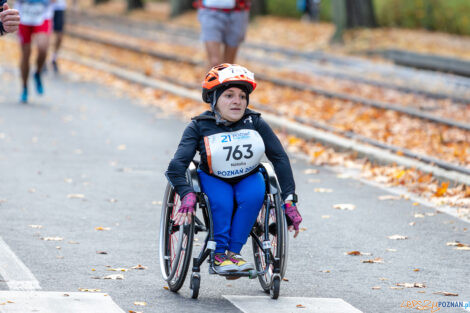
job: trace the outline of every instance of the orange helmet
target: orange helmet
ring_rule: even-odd
[[[223,63],[219,65],[215,66],[208,72],[202,85],[202,97],[204,102],[210,103],[211,101],[209,94],[219,88],[225,86],[233,84],[236,85],[243,85],[247,90],[249,95],[256,87],[256,83],[254,78],[254,74],[246,69],[246,68],[236,64]]]

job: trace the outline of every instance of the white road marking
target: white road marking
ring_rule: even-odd
[[[101,293],[95,293],[75,292],[71,293],[61,292],[43,292],[33,291],[29,292],[21,291],[0,291],[0,312],[3,313],[125,313],[107,294]]]
[[[6,282],[10,290],[37,290],[41,289],[39,283],[36,279],[32,273],[24,264],[14,253],[4,241],[0,236],[0,275]]]
[[[223,296],[244,313],[257,313],[261,312],[278,313],[288,313],[292,312],[305,313],[363,313],[343,300],[338,298],[318,298],[296,297],[284,297],[280,296],[276,301],[266,296],[245,296],[225,295]],[[302,305],[302,307],[298,307],[298,305]]]

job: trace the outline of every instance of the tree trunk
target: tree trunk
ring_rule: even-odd
[[[346,21],[347,17],[346,12],[346,0],[332,0],[332,3],[333,21],[336,26],[336,28],[335,32],[331,38],[330,41],[332,43],[343,43],[343,36],[344,30],[346,26]]]
[[[170,0],[171,7],[171,11],[170,15],[171,17],[175,17],[182,14],[187,11],[192,9],[193,7],[193,0]]]
[[[252,18],[258,15],[266,15],[267,13],[267,5],[266,0],[252,0],[251,3],[250,18]]]
[[[127,0],[127,10],[130,11],[135,9],[139,9],[144,7],[144,4],[142,0]]]
[[[374,13],[374,9],[372,0],[346,0],[347,22],[347,28],[364,27],[376,27],[377,25]]]

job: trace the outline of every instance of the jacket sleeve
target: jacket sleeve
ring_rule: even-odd
[[[170,183],[175,189],[182,199],[187,194],[194,191],[190,184],[187,182],[186,175],[186,171],[190,163],[195,156],[200,135],[197,129],[196,122],[192,121],[186,128],[173,158],[171,161],[165,174]]]
[[[292,170],[289,159],[280,141],[271,128],[260,116],[257,125],[257,130],[260,134],[265,144],[265,152],[268,159],[272,163],[280,185],[282,193],[282,199],[284,200],[289,195],[295,193],[295,183]]]

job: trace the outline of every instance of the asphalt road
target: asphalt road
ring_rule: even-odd
[[[186,123],[176,117],[161,118],[158,109],[145,107],[101,85],[77,81],[71,76],[47,77],[45,97],[39,98],[34,94],[29,105],[18,104],[19,88],[16,69],[2,67],[0,99],[0,237],[37,280],[42,290],[66,293],[78,292],[79,288],[98,289],[110,295],[113,301],[124,311],[161,312],[241,312],[222,295],[265,296],[256,280],[243,279],[230,281],[209,274],[203,268],[200,295],[197,301],[191,299],[187,282],[178,294],[165,290],[158,263],[158,233],[161,201],[166,183],[164,173]],[[408,308],[399,307],[406,300],[457,301],[470,301],[468,251],[459,251],[445,244],[452,241],[470,243],[469,227],[467,223],[445,214],[415,218],[415,213],[434,213],[437,209],[415,205],[409,200],[378,200],[388,192],[353,179],[343,179],[325,168],[318,168],[319,174],[308,175],[303,172],[312,166],[294,155],[292,159],[305,229],[296,240],[291,238],[286,282],[281,283],[281,297],[340,298],[363,312],[408,312]],[[13,312],[12,306],[21,306],[21,302],[2,304],[8,300],[8,293],[0,293],[0,312]],[[424,283],[426,288],[391,289],[398,283]],[[357,207],[351,211],[334,209],[333,204],[350,203]],[[113,274],[123,274],[124,280],[93,279]],[[0,291],[11,290],[7,279],[0,277]],[[458,298],[433,294],[439,291],[459,293]],[[408,240],[391,240],[386,237],[396,234],[408,236]],[[382,257],[384,263],[372,264],[360,261]],[[357,250],[373,255],[351,256],[344,253]],[[325,193],[314,192],[314,188],[330,188],[333,192]],[[109,268],[128,268],[128,272],[111,272]],[[45,241],[46,237],[62,237],[63,241]],[[441,308],[440,312],[463,311],[455,308]],[[139,264],[146,266],[145,270],[129,269]],[[147,306],[135,306],[135,301],[145,301]],[[293,307],[287,311],[302,312],[299,308]],[[106,227],[110,230],[98,231],[95,227]],[[4,271],[8,272],[7,265],[0,263]],[[269,304],[264,311],[271,312]]]

